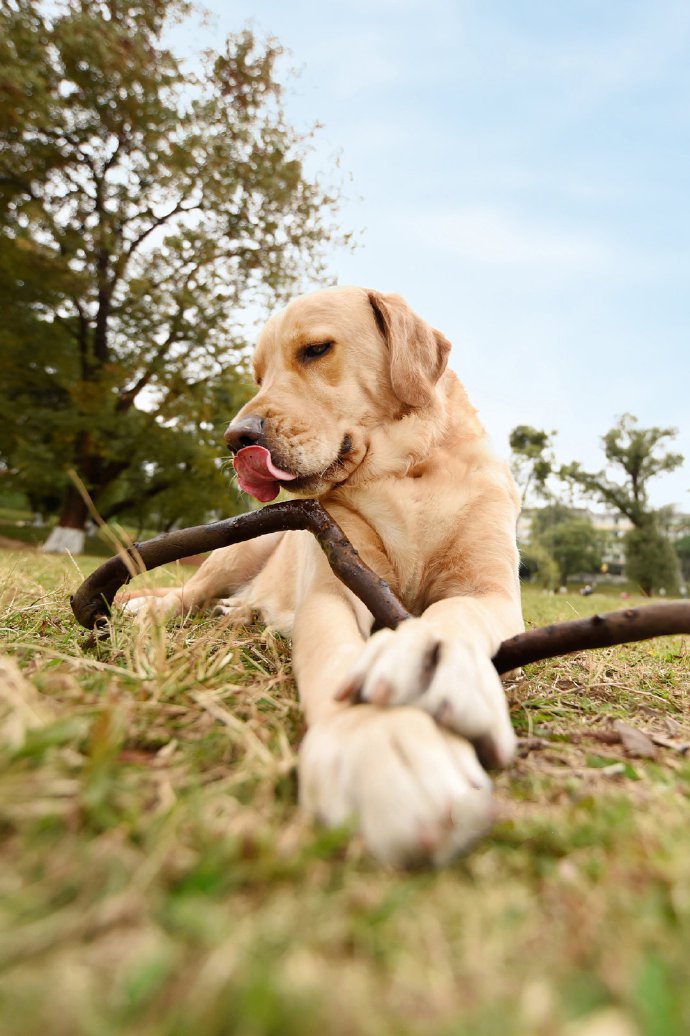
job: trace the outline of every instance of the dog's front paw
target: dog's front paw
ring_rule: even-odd
[[[469,642],[458,638],[441,637],[425,619],[408,619],[395,630],[380,630],[369,639],[338,697],[385,707],[411,705],[427,712],[442,726],[447,727],[473,742],[484,765],[491,767],[507,766],[514,757],[516,742],[501,681],[489,657]]]
[[[467,741],[437,726],[432,719],[418,710],[406,708],[386,711],[360,705],[337,713],[316,723],[307,733],[300,752],[300,802],[307,812],[329,826],[337,826],[353,820],[373,855],[382,862],[398,867],[425,864],[443,865],[467,849],[492,826],[494,811],[490,782]]]

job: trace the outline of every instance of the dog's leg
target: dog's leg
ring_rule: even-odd
[[[457,597],[438,602],[426,610],[421,618],[408,620],[396,631],[381,631],[370,639],[349,676],[345,689],[357,700],[385,707],[412,705],[430,714],[438,723],[463,735],[475,744],[484,764],[491,767],[508,766],[514,755],[516,742],[502,683],[491,660],[501,641],[520,631],[522,624],[519,608],[506,595],[488,594],[481,597]]]
[[[415,863],[443,863],[467,848],[491,826],[493,814],[490,782],[467,741],[438,725],[418,708],[383,710],[373,706],[338,702],[335,693],[364,649],[364,637],[371,625],[371,614],[333,576],[322,557],[312,557],[313,572],[296,612],[293,652],[296,677],[309,728],[300,751],[300,799],[304,808],[330,826],[354,821],[370,850],[382,861],[398,866]]]
[[[165,617],[192,612],[208,606],[217,599],[232,596],[249,583],[266,564],[285,534],[281,533],[273,533],[214,551],[182,587],[154,592],[152,597],[150,591],[142,590],[141,594],[131,591],[116,598],[116,603],[122,602],[126,611]]]
[[[333,577],[318,558],[319,572],[309,590],[297,608],[293,633],[293,665],[306,720],[309,725],[342,709],[335,697],[335,692],[361,653],[373,620],[371,615],[359,599]]]
[[[505,766],[513,759],[516,743],[502,684],[491,659],[502,641],[523,630],[513,522],[497,506],[494,512],[484,505],[480,520],[473,523],[471,514],[464,519],[460,547],[448,551],[446,569],[434,575],[426,587],[426,598],[431,602],[420,617],[405,621],[396,631],[383,630],[370,637],[343,690],[357,700],[390,707],[412,705],[429,713],[440,724],[472,740],[486,766]]]

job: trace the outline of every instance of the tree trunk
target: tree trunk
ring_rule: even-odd
[[[69,486],[67,490],[62,510],[58,524],[52,531],[42,547],[43,552],[82,554],[85,538],[85,526],[88,513],[87,507],[75,487]]]

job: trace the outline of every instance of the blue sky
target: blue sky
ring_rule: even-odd
[[[534,0],[260,0],[207,4],[212,21],[186,37],[189,44],[213,42],[248,23],[261,33],[274,33],[291,52],[289,64],[301,71],[285,98],[289,120],[299,128],[322,122],[312,162],[328,176],[338,155],[352,177],[342,215],[343,226],[359,231],[355,253],[334,252],[330,269],[338,281],[398,292],[455,343],[450,363],[463,379],[498,449],[506,454],[509,429],[522,422],[557,431],[558,458],[601,467],[600,437],[623,411],[631,411],[644,423],[678,426],[676,446],[688,459],[682,469],[657,481],[652,500],[690,512],[690,108],[690,4],[685,0],[579,0],[575,3]]]

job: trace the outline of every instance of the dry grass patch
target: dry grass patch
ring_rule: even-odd
[[[296,808],[295,754],[302,732],[286,644],[257,627],[230,628],[217,619],[196,618],[143,639],[134,624],[118,618],[110,641],[93,644],[74,623],[66,598],[82,576],[70,561],[25,554],[4,556],[0,589],[3,654],[0,664],[0,954],[2,1011],[10,1033],[257,1034],[526,1034],[679,1036],[690,1031],[687,960],[690,953],[689,702],[688,641],[676,638],[537,664],[509,690],[514,718],[523,742],[517,766],[496,780],[503,815],[494,832],[472,855],[441,873],[394,874],[375,866],[345,832],[318,832],[303,823]],[[620,604],[614,600],[528,596],[525,609],[536,624]],[[648,737],[654,756],[640,757],[621,738],[620,720]]]

